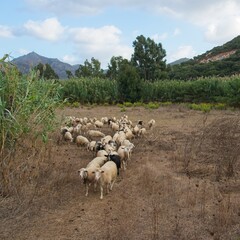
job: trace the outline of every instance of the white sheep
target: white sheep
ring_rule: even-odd
[[[141,128],[138,133],[138,136],[144,136],[145,135],[147,131],[146,132],[146,128]]]
[[[103,195],[104,185],[106,188],[106,192],[109,193],[109,189],[111,191],[116,180],[117,176],[117,168],[116,164],[112,161],[107,161],[100,169],[96,169],[95,174],[95,181],[98,182],[99,182],[100,188],[100,199],[103,199]]]
[[[112,121],[110,121],[110,125],[113,131],[115,132],[119,130],[119,124],[116,123]]]
[[[97,119],[94,123],[97,128],[102,128],[104,124],[102,124],[104,123],[98,120]]]
[[[112,136],[110,135],[106,135],[105,137],[101,139],[102,144],[107,144],[111,139],[112,141]]]
[[[73,138],[71,133],[68,131],[67,130],[63,136],[65,141],[68,141],[73,142]]]
[[[127,146],[120,146],[117,152],[121,159],[121,164],[123,165],[123,169],[126,170],[127,163],[130,159],[131,154],[132,152],[132,150],[134,146],[131,142],[131,145]]]
[[[103,157],[108,154],[106,150],[99,150],[97,153],[97,157]]]
[[[85,196],[88,196],[89,185],[90,186],[93,182],[94,186],[94,190],[95,190],[97,185],[97,181],[95,179],[95,174],[94,174],[96,170],[103,166],[107,159],[106,157],[97,157],[90,161],[86,167],[87,168],[82,168],[79,170],[78,171],[80,177],[85,185]]]
[[[87,134],[90,138],[99,137],[103,137],[106,135],[100,131],[96,130],[89,130],[87,133]]]
[[[95,149],[96,141],[92,141],[90,142],[89,143],[87,149],[89,151],[95,151]]]
[[[151,119],[148,123],[149,130],[150,128],[151,130],[154,126],[156,122],[154,119]]]
[[[87,148],[89,144],[89,140],[85,137],[81,135],[78,135],[75,140],[75,141],[78,147],[79,146],[87,146]]]

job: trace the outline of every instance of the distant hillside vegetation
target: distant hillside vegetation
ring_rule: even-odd
[[[175,65],[180,64],[190,60],[189,58],[181,58],[177,60],[170,63],[168,64],[172,66]]]
[[[49,64],[55,72],[59,77],[61,79],[67,78],[66,70],[67,71],[68,70],[75,74],[75,70],[80,66],[78,65],[72,65],[62,62],[55,58],[49,58],[41,56],[34,52],[29,53],[29,54],[13,59],[12,62],[14,64],[18,67],[19,71],[23,73],[24,74],[28,73],[30,69],[34,67],[40,63],[45,64]]]
[[[190,79],[194,79],[199,77],[220,76],[230,76],[236,74],[240,74],[240,36],[237,37],[226,43],[221,46],[215,47],[211,50],[210,50],[205,53],[195,57],[189,60],[178,65],[172,65],[171,70],[169,74],[171,79],[184,79],[182,80]]]

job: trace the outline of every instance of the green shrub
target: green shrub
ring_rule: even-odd
[[[15,67],[8,63],[3,61],[6,59],[0,59],[0,127],[1,131],[0,138],[0,163],[1,167],[0,170],[0,188],[3,192],[7,192],[8,188],[11,183],[10,179],[12,167],[16,167],[12,155],[14,155],[16,145],[29,135],[33,138],[32,141],[36,141],[40,139],[45,142],[48,140],[48,136],[55,126],[55,110],[59,105],[59,97],[60,85],[54,81],[40,79],[37,72],[32,71],[26,76],[22,76]]]

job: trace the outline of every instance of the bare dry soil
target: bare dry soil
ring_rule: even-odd
[[[33,189],[27,188],[24,194],[19,193],[19,197],[0,197],[0,240],[30,240],[34,239],[45,240],[104,239],[124,240],[167,239],[227,239],[240,240],[240,133],[239,111],[212,111],[208,113],[190,110],[180,105],[163,107],[153,110],[140,107],[127,108],[125,112],[121,112],[118,106],[105,106],[70,108],[60,109],[57,113],[60,120],[63,116],[90,117],[119,117],[125,114],[135,123],[141,119],[145,123],[153,117],[156,121],[156,125],[152,131],[148,130],[145,137],[134,139],[135,148],[126,171],[121,170],[112,191],[101,200],[99,188],[95,193],[90,187],[89,196],[85,197],[85,190],[76,170],[86,166],[93,157],[92,153],[88,152],[82,147],[77,147],[75,143],[68,143],[60,140],[59,126],[48,145],[41,163],[41,172]],[[108,126],[104,126],[102,131],[107,134],[112,133]]]

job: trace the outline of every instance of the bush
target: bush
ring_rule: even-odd
[[[33,142],[38,140],[39,138],[46,143],[49,133],[53,130],[55,122],[55,109],[59,104],[59,92],[60,86],[54,81],[46,81],[43,79],[39,79],[38,73],[34,71],[30,72],[30,74],[26,76],[22,76],[14,66],[2,59],[0,61],[1,70],[0,73],[0,129],[1,127],[0,143],[1,147],[0,152],[0,188],[4,193],[9,191],[9,188],[11,184],[10,175],[14,168],[16,168],[13,156],[14,154],[16,145],[29,135],[33,137]]]

